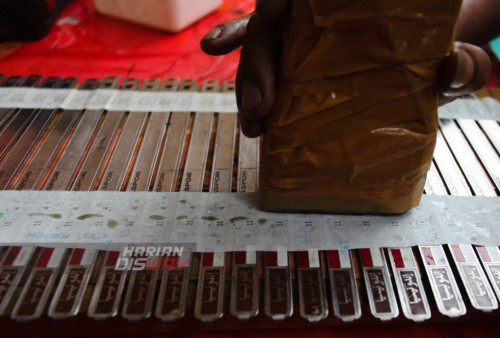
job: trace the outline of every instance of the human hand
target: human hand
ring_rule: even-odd
[[[211,55],[218,55],[225,54],[243,45],[236,81],[236,95],[242,132],[249,137],[257,137],[263,132],[263,120],[272,112],[276,97],[277,80],[281,53],[281,40],[291,4],[291,0],[276,0],[270,1],[258,0],[255,12],[241,18],[226,22],[216,27],[206,34],[201,43],[202,50]],[[455,42],[454,51],[444,60],[438,80],[439,94],[438,100],[440,105],[450,102],[462,95],[469,94],[483,87],[489,77],[490,69],[490,60],[485,51],[479,47],[463,42]]]

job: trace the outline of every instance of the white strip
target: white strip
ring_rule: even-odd
[[[278,247],[277,250],[277,266],[288,266],[288,253],[286,247]]]
[[[65,252],[65,249],[63,248],[55,248],[53,251],[46,267],[49,268],[57,268],[60,264]]]
[[[441,179],[433,160],[432,160],[430,169],[427,173],[427,176],[425,184],[425,194],[447,195],[447,193],[446,188]]]
[[[430,246],[430,247],[434,261],[436,266],[445,266],[449,265],[447,260],[443,249],[442,246]]]
[[[25,266],[28,262],[34,250],[34,247],[22,247],[12,265],[13,266]]]
[[[254,245],[250,245],[246,247],[246,264],[256,264],[257,262],[257,255],[256,248]]]
[[[405,248],[399,248],[404,264],[405,268],[415,268],[416,266],[412,250],[412,249],[407,247]]]
[[[492,143],[498,152],[500,152],[500,127],[496,121],[490,121],[484,120],[482,121],[478,121],[484,131],[487,135],[489,139]]]
[[[496,197],[496,192],[487,175],[462,133],[454,121],[450,120],[441,120],[440,125],[441,129],[449,144],[468,180],[476,194],[475,195]]]
[[[32,88],[18,87],[10,87],[8,88],[0,88],[0,108],[27,108],[54,109],[58,108],[67,109],[102,109],[124,111],[153,112],[184,111],[209,112],[232,113],[237,111],[236,99],[234,93],[179,92],[147,92],[131,90],[103,89],[89,90]]]
[[[97,250],[91,249],[86,249],[84,252],[84,253],[79,265],[84,266],[89,266],[93,264],[96,254],[97,254]]]
[[[214,252],[213,263],[213,267],[221,267],[224,265],[225,259],[225,253],[223,252]]]
[[[317,249],[309,249],[308,252],[309,267],[312,268],[319,268],[320,266],[320,264],[319,253]]]
[[[258,209],[258,193],[128,192],[108,192],[102,191],[84,192],[62,191],[13,191],[1,190],[0,195],[0,245],[7,246],[17,245],[59,247],[80,247],[120,251],[128,242],[138,246],[153,243],[193,243],[193,250],[200,252],[229,251],[243,251],[251,244],[258,251],[276,251],[277,246],[289,251],[301,251],[315,248],[320,250],[349,249],[372,247],[408,247],[418,245],[436,245],[446,243],[467,243],[488,246],[500,246],[500,205],[498,197],[468,197],[423,195],[420,206],[402,215],[390,216],[369,216],[271,213]],[[246,217],[254,222],[255,226],[238,228],[230,225],[233,217]],[[303,226],[306,219],[315,225],[314,231],[305,232]],[[158,214],[165,218],[162,226],[156,226]],[[214,217],[214,221],[205,219],[208,211]],[[223,231],[216,227],[216,223],[223,224]],[[334,230],[331,224],[339,224]]]
[[[459,246],[466,261],[470,263],[471,262],[479,262],[477,257],[471,245],[467,244],[460,244]]]
[[[58,108],[67,109],[100,109],[155,112],[160,111],[186,111],[230,113],[238,111],[234,93],[170,92],[148,92],[111,89],[82,90],[72,89],[57,89],[14,87],[0,88],[0,108],[29,108],[52,109]],[[488,97],[480,100],[473,98],[460,99],[439,108],[438,113],[439,118],[467,118],[489,120],[500,120],[500,103],[495,99]]]
[[[498,248],[498,247],[487,246],[486,248],[488,252],[492,262],[499,263],[500,261],[500,251]]]
[[[500,157],[497,155],[495,150],[478,126],[475,121],[467,119],[457,120],[462,130],[466,135],[468,140],[472,145],[475,151],[478,155],[482,163],[489,173],[498,189],[500,186]]]
[[[441,170],[444,180],[452,195],[459,196],[470,196],[471,192],[465,179],[461,173],[460,169],[456,163],[454,157],[449,149],[443,136],[440,131],[437,132],[436,144],[434,152],[434,158],[438,166]]]
[[[376,267],[384,266],[382,255],[382,249],[378,248],[370,248],[370,252],[373,266]]]
[[[480,99],[481,101],[487,109],[491,114],[496,115],[500,114],[500,102],[492,97],[484,97]],[[498,122],[498,118],[494,120],[497,120]]]
[[[341,268],[351,268],[351,263],[350,254],[348,250],[342,249],[340,250],[338,250],[340,265]]]
[[[448,118],[452,119],[461,118],[468,118],[486,120],[493,120],[500,121],[500,103],[495,99],[491,97],[486,97],[482,99],[472,96],[468,96],[459,99],[438,108],[438,118]]]

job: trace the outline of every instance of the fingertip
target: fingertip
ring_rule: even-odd
[[[223,30],[223,25],[220,25],[215,27],[206,34],[205,35],[202,39],[201,42],[206,42],[217,38],[222,34]]]
[[[240,125],[242,133],[246,136],[251,138],[255,138],[260,136],[262,134],[263,130],[263,121],[259,120],[252,120],[245,117],[244,115],[240,114]]]
[[[226,54],[236,49],[241,46],[245,38],[247,25],[254,13],[251,13],[240,18],[234,19],[219,25],[215,27],[211,30],[201,39],[200,44],[201,49],[206,53],[210,55],[221,55]]]
[[[206,53],[210,55],[220,55],[221,51],[219,47],[220,43],[216,40],[220,37],[223,32],[223,27],[224,26],[220,25],[218,26],[217,26],[211,30],[201,39],[200,44],[201,49]]]
[[[485,85],[489,77],[491,64],[488,56],[484,50],[479,47],[464,43],[457,42],[455,51],[444,61],[440,76],[440,90],[442,95],[450,97],[458,96],[468,94],[480,89]]]

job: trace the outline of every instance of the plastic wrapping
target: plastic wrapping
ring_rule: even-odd
[[[436,78],[442,59],[453,49],[454,27],[461,0],[336,0],[296,0],[293,5],[290,24],[284,36],[277,103],[271,117],[266,121],[261,162],[260,190],[262,207],[267,210],[357,213],[402,213],[418,205],[423,191],[427,171],[430,166],[438,127]]]

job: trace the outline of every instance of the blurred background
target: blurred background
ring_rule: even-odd
[[[140,77],[171,77],[194,78],[200,81],[208,79],[224,80],[234,78],[240,53],[235,52],[223,57],[206,56],[200,49],[199,42],[203,35],[219,23],[244,15],[252,11],[255,5],[255,0],[194,0],[200,2],[217,2],[219,7],[180,31],[174,33],[102,14],[97,11],[94,0],[1,0],[0,5],[0,73],[21,75],[36,74],[59,76],[76,76],[80,78],[99,77],[110,75]],[[166,9],[172,10],[175,15],[184,15],[185,7],[189,10],[190,0],[168,0],[174,4]],[[139,7],[135,21],[148,21],[149,17],[146,9]],[[124,11],[123,4],[117,7],[117,12]],[[135,1],[140,5],[148,1]],[[121,1],[111,0],[117,4]]]

